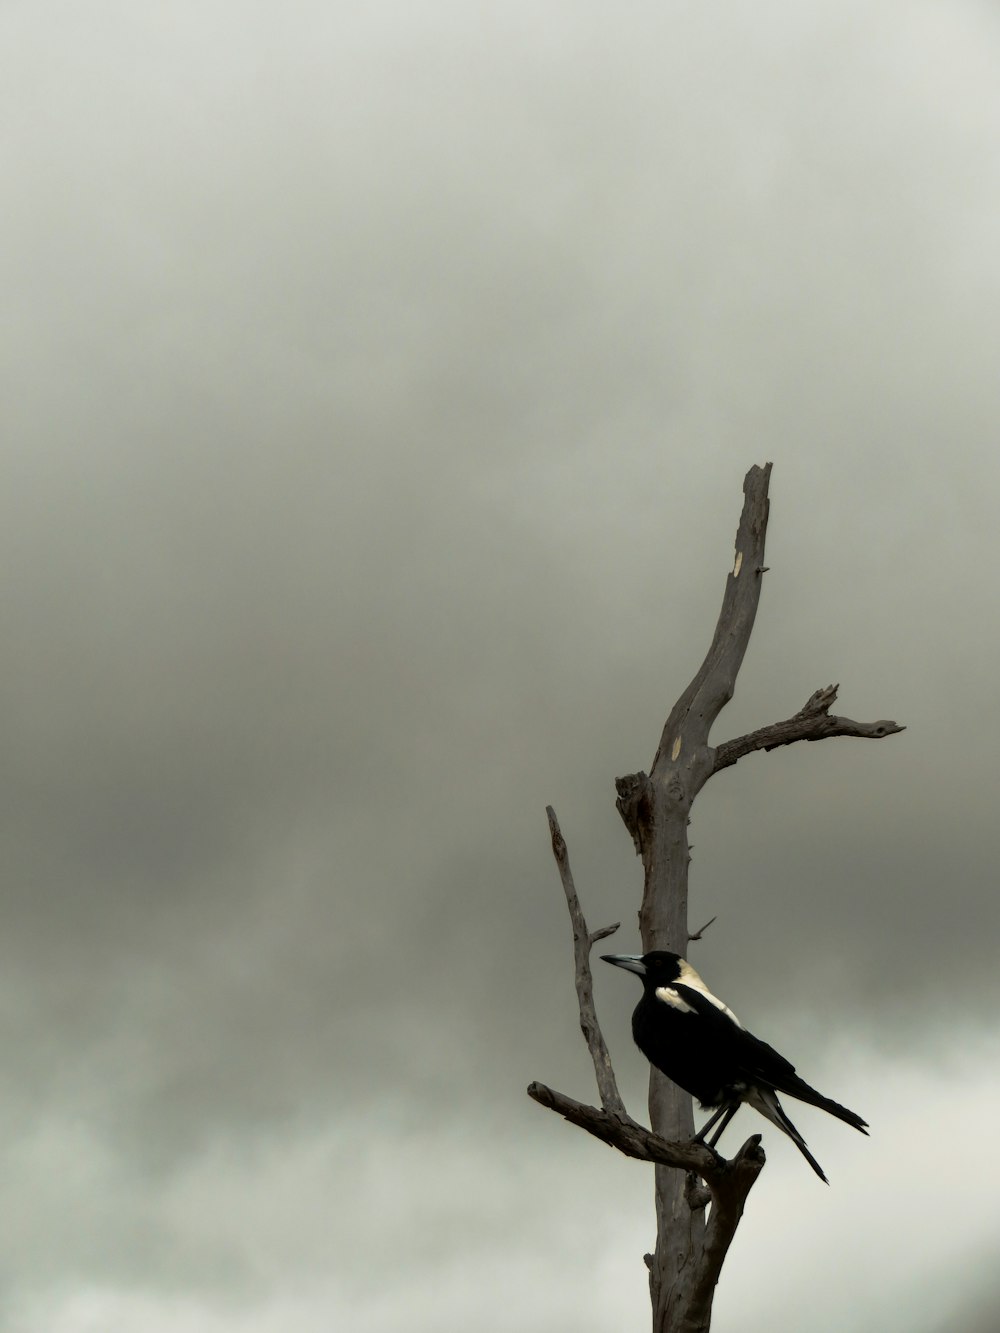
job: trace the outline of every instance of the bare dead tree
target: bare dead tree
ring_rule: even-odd
[[[644,866],[644,887],[639,919],[643,952],[661,948],[686,956],[688,943],[703,932],[688,933],[688,828],[693,801],[710,776],[755,751],[840,735],[880,739],[904,729],[891,720],[861,723],[829,713],[839,688],[834,684],[817,690],[794,716],[715,747],[709,744],[710,729],[732,695],[755,620],[763,577],[770,463],[747,472],[734,559],[712,643],[702,665],[669,714],[649,774],[639,772],[616,780],[617,806]],[[765,1162],[759,1134],[751,1136],[730,1161],[694,1139],[692,1098],[652,1068],[648,1103],[651,1131],[630,1118],[622,1102],[594,1007],[589,957],[593,943],[616,930],[617,925],[589,933],[576,893],[566,847],[552,807],[547,808],[553,847],[573,925],[576,983],[581,1026],[593,1061],[602,1108],[585,1105],[536,1082],[528,1087],[529,1096],[625,1154],[654,1164],[657,1231],[655,1251],[648,1256],[653,1333],[708,1333],[715,1289],[748,1195]]]

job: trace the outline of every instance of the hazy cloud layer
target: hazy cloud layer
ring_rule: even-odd
[[[567,923],[547,845],[544,804],[558,808],[592,924],[622,919],[621,947],[634,944],[639,868],[613,806],[613,776],[649,765],[667,709],[701,660],[718,612],[747,466],[773,458],[769,569],[753,642],[719,739],[787,715],[833,678],[848,716],[897,718],[908,731],[879,745],[842,740],[749,758],[708,786],[695,807],[692,915],[720,919],[697,949],[698,965],[745,1019],[874,1125],[870,1145],[814,1121],[807,1132],[835,1185],[820,1193],[775,1142],[719,1293],[718,1329],[993,1329],[1000,1170],[983,1128],[996,1120],[995,682],[998,377],[1000,26],[990,5],[590,5],[234,5],[7,5],[0,16],[8,188],[1,265],[6,382],[0,573],[4,610],[3,888],[4,1172],[9,1183],[1,1333],[425,1329],[593,1330],[644,1323],[649,1180],[526,1102],[531,1077],[589,1096],[590,1078],[574,1018]],[[642,1107],[644,1068],[627,1035],[633,989],[610,975],[597,995],[631,1106]]]

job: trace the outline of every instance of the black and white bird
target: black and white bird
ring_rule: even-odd
[[[791,1138],[818,1176],[828,1184],[826,1176],[777,1098],[778,1091],[824,1110],[865,1134],[867,1123],[860,1116],[819,1093],[797,1075],[793,1065],[772,1048],[745,1029],[733,1012],[709,990],[698,973],[684,958],[670,952],[656,951],[641,955],[603,955],[603,960],[641,976],[644,993],[632,1016],[634,1042],[651,1063],[676,1084],[699,1100],[702,1108],[716,1110],[696,1137],[700,1142],[714,1125],[719,1124],[708,1146],[713,1148],[742,1103],[752,1106]]]

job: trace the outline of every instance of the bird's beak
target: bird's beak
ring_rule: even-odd
[[[601,960],[635,973],[640,976],[645,976],[646,970],[641,955],[602,955]]]

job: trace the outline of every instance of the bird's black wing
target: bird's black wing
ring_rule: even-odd
[[[676,983],[674,989],[686,1005],[698,1014],[706,1038],[718,1044],[732,1062],[737,1077],[747,1083],[764,1085],[824,1110],[864,1133],[867,1122],[854,1112],[819,1093],[800,1077],[791,1063],[771,1046],[744,1028],[726,1008],[696,989]]]

